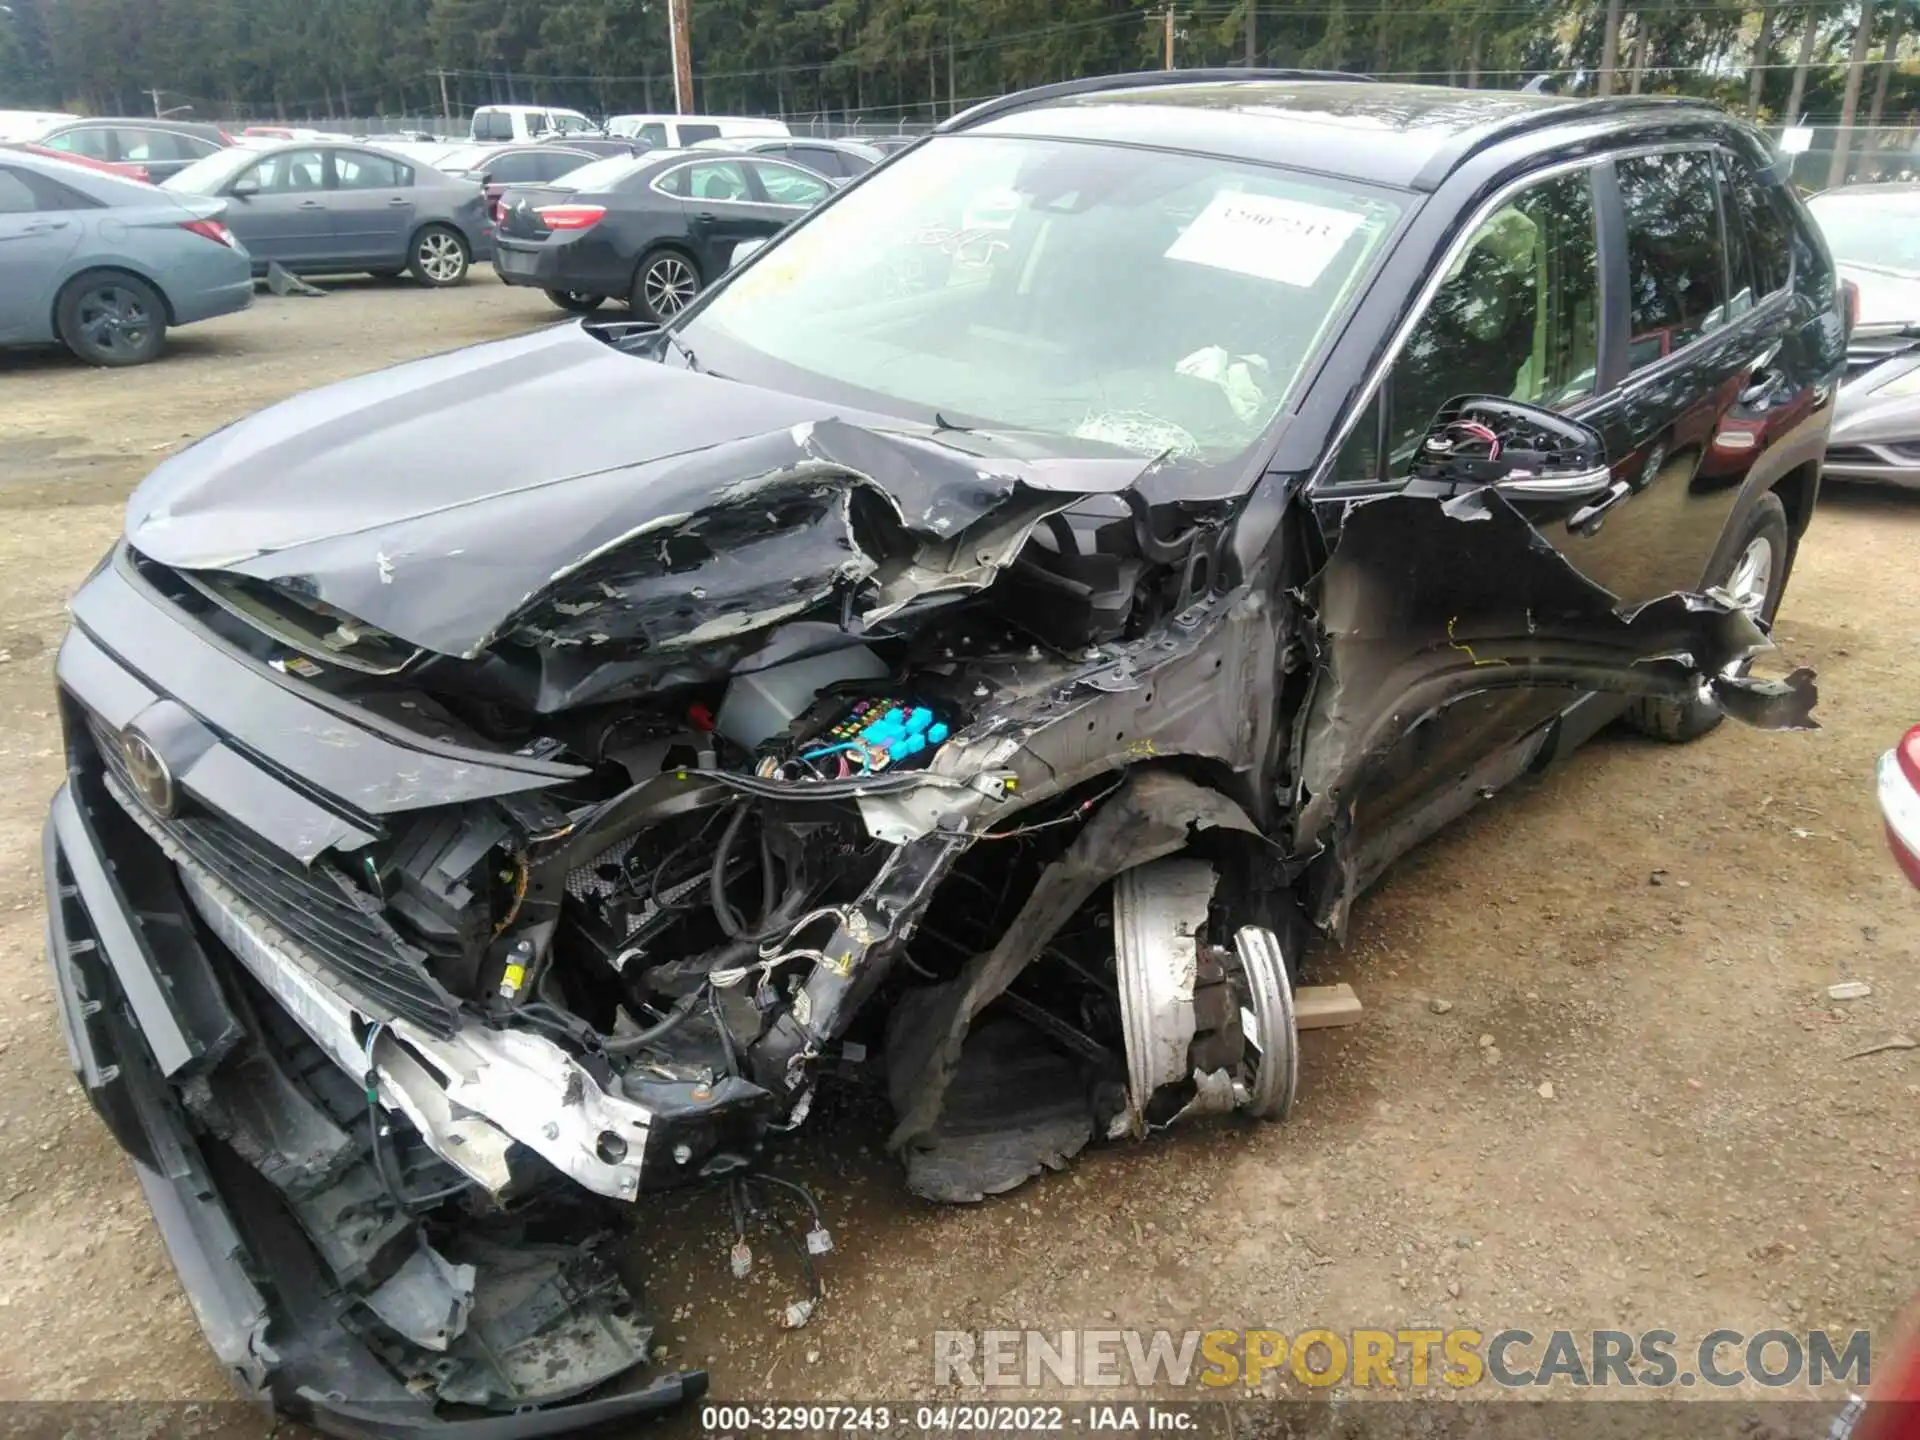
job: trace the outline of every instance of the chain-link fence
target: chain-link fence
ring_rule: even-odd
[[[1920,129],[1912,125],[1868,127],[1856,126],[1845,129],[1832,123],[1792,127],[1771,127],[1767,133],[1791,164],[1793,181],[1805,191],[1818,191],[1842,184],[1920,179]],[[1835,158],[1844,145],[1845,155],[1836,175]]]

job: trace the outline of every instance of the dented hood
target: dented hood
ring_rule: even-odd
[[[747,631],[817,603],[846,581],[873,582],[872,612],[894,610],[923,590],[984,585],[997,568],[958,540],[990,532],[996,557],[1044,515],[1084,495],[1125,489],[1147,468],[1139,457],[1081,442],[1066,456],[1041,443],[931,429],[666,365],[618,350],[575,323],[422,360],[311,391],[222,430],[162,463],[129,500],[126,537],[138,552],[179,570],[227,572],[274,583],[433,652],[471,657],[497,641],[646,649]]]

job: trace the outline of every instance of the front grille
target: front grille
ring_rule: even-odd
[[[104,761],[106,787],[125,811],[180,866],[221,884],[327,972],[336,989],[375,1018],[404,1018],[442,1039],[451,1036],[459,1027],[458,1004],[426,969],[427,952],[406,943],[380,913],[380,904],[322,861],[309,868],[287,858],[237,824],[216,815],[198,813],[161,818],[135,797],[115,735],[95,719],[88,717],[96,748]]]

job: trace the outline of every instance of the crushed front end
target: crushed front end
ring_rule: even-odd
[[[1354,777],[1422,715],[1486,686],[1551,683],[1658,693],[1750,685],[1731,671],[1764,637],[1706,596],[1624,617],[1497,502],[1385,501],[1327,553],[1303,505],[1283,503],[1261,544],[1235,546],[1239,504],[1147,505],[1136,460],[1049,461],[969,454],[953,436],[901,436],[826,421],[708,448],[654,480],[650,516],[609,515],[604,497],[644,492],[632,475],[584,476],[567,561],[519,554],[499,515],[442,512],[219,565],[184,554],[149,513],[79,594],[58,670],[71,769],[46,831],[51,951],[76,1072],[137,1167],[212,1344],[243,1386],[339,1431],[423,1428],[491,1414],[518,1434],[555,1433],[700,1394],[703,1375],[651,1373],[641,1284],[618,1243],[638,1201],[673,1185],[740,1183],[835,1079],[885,1090],[911,1189],[956,1202],[1006,1190],[1089,1145],[1223,1110],[1282,1118],[1294,1102],[1291,978],[1308,927],[1336,930],[1356,882],[1340,833]],[[1464,611],[1436,591],[1422,625],[1382,624],[1420,539],[1508,556],[1532,595]],[[1812,694],[1802,683],[1774,719],[1796,724]],[[488,573],[505,600],[460,608]]]

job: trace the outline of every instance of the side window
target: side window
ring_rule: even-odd
[[[848,173],[848,167],[844,165],[841,153],[822,147],[796,147],[789,158],[822,175],[833,177]]]
[[[0,215],[34,213],[42,208],[34,191],[20,173],[10,168],[0,166]]]
[[[257,181],[261,192],[266,194],[317,191],[325,188],[323,153],[317,150],[281,151],[267,157],[238,178],[251,178]]]
[[[99,160],[114,160],[111,148],[109,131],[98,127],[74,130],[51,138],[44,142],[48,148]]]
[[[729,160],[688,164],[670,172],[658,181],[659,188],[677,197],[695,199],[748,201],[751,196],[745,173],[738,162]]]
[[[769,201],[775,204],[800,207],[818,204],[832,191],[830,185],[818,177],[800,169],[775,162],[754,163],[753,168]]]
[[[549,121],[549,117],[543,112],[530,112],[525,117],[527,134],[531,137],[547,133],[551,127]]]
[[[1469,393],[1498,396],[1550,407],[1563,406],[1593,393],[1597,371],[1600,285],[1590,176],[1581,170],[1540,183],[1519,193],[1481,225],[1436,292],[1395,364],[1387,382],[1389,460],[1404,467],[1437,412],[1450,400]]]
[[[475,140],[509,140],[513,138],[511,118],[502,111],[483,109],[475,113],[471,133]]]
[[[1707,152],[1682,152],[1630,158],[1617,162],[1616,169],[1626,222],[1630,314],[1629,369],[1638,369],[1653,363],[1724,324],[1727,316],[1726,261],[1713,194],[1713,169]]]
[[[533,152],[517,152],[498,156],[484,167],[488,178],[494,182],[508,184],[525,183],[553,177],[544,162],[558,158]]]
[[[665,125],[661,122],[645,122],[638,127],[638,136],[654,147],[663,148],[667,145],[667,137]]]
[[[1727,223],[1742,239],[1757,298],[1768,296],[1788,283],[1793,242],[1791,228],[1782,210],[1782,197],[1761,183],[1752,167],[1741,157],[1724,153],[1719,156],[1727,208]],[[1736,291],[1740,284],[1740,272],[1736,267]]]
[[[700,141],[720,137],[721,131],[720,126],[712,124],[679,122],[677,126],[682,148],[689,147]]]
[[[337,187],[344,190],[361,190],[398,188],[411,183],[411,171],[405,166],[389,158],[364,152],[342,150],[334,152],[334,163]]]
[[[185,147],[178,136],[170,132],[139,129],[124,129],[119,132],[120,155],[123,160],[142,163],[152,161],[162,162],[195,159],[197,153]]]

